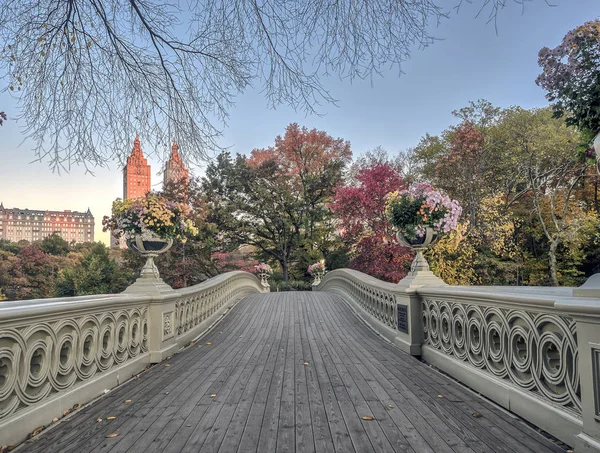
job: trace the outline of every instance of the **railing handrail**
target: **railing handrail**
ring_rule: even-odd
[[[353,269],[343,268],[345,269],[337,269],[327,272],[322,279],[318,286],[320,288],[326,286],[329,281],[338,278],[342,279],[347,278],[353,279],[358,282],[364,283],[378,289],[390,292],[406,294],[407,291],[396,284],[382,281],[369,275]],[[414,292],[414,290],[409,290],[409,292]]]
[[[242,271],[230,271],[216,276],[198,284],[188,287],[182,288],[175,290],[180,296],[187,296],[208,290],[219,285],[225,281],[231,279],[238,279],[240,278],[249,279],[258,284],[260,284],[260,280],[253,274]]]
[[[99,308],[103,309],[129,303],[138,304],[148,300],[148,297],[143,295],[119,294],[112,295],[93,295],[74,297],[68,297],[45,299],[37,299],[20,301],[4,302],[0,302],[0,324],[10,322],[17,318],[33,318],[41,316],[52,315],[60,313],[71,313],[74,311],[87,311]]]

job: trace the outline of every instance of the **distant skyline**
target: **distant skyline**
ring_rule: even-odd
[[[284,106],[270,111],[259,87],[240,95],[230,113],[220,144],[235,153],[248,154],[252,149],[270,146],[290,122],[325,131],[332,136],[350,140],[355,157],[380,145],[392,154],[417,144],[426,133],[437,134],[456,121],[450,111],[466,106],[469,101],[484,98],[501,107],[519,105],[525,108],[543,107],[548,104],[541,89],[535,85],[535,79],[540,72],[537,62],[537,52],[544,46],[555,47],[569,30],[600,15],[599,0],[555,0],[550,7],[542,0],[534,0],[522,6],[509,1],[498,17],[498,34],[493,23],[486,23],[487,15],[476,17],[478,5],[465,3],[460,10],[432,31],[440,40],[424,50],[414,49],[411,59],[403,64],[401,77],[394,71],[352,84],[334,77],[323,80],[332,96],[338,100],[338,106],[324,105],[317,109],[323,116],[308,116]],[[24,142],[23,125],[12,120],[18,113],[16,104],[6,92],[0,95],[0,111],[5,111],[10,118],[0,129],[0,201],[7,207],[37,209],[86,211],[89,207],[96,220],[95,238],[108,244],[108,234],[101,231],[101,217],[109,214],[112,201],[122,195],[122,169],[117,162],[108,163],[108,168],[94,168],[95,176],[87,175],[82,167],[74,167],[67,173],[52,173],[47,163],[33,162],[32,143]],[[162,170],[171,150],[171,143],[165,144],[162,156],[147,155],[153,146],[140,136],[142,148],[152,168],[152,189],[160,189],[162,185]],[[191,165],[191,172],[197,176],[202,174],[202,168]],[[135,136],[122,146],[130,153]]]

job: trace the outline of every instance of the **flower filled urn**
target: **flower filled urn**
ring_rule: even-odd
[[[400,231],[396,232],[396,237],[399,243],[405,246],[412,248],[417,253],[411,265],[410,273],[412,274],[421,271],[430,271],[429,266],[423,254],[426,250],[438,240],[440,236],[439,232],[436,232],[431,226],[426,226],[424,235],[415,239],[411,238]]]
[[[173,244],[173,239],[169,238],[163,238],[151,233],[147,233],[143,234],[137,234],[127,239],[126,242],[128,248],[137,252],[141,255],[146,258],[146,262],[141,271],[140,278],[152,278],[159,279],[160,277],[159,271],[154,262],[154,258],[169,250]]]
[[[198,231],[189,217],[190,208],[187,204],[170,200],[159,194],[149,192],[146,196],[133,199],[118,199],[113,202],[111,217],[103,217],[103,231],[110,231],[115,238],[124,237],[128,247],[146,258],[146,262],[141,271],[139,282],[155,281],[162,283],[154,259],[161,254],[169,250],[175,240],[185,241],[187,237],[196,235]]]
[[[261,264],[255,266],[255,270],[260,280],[261,285],[264,291],[266,292],[270,291],[270,286],[268,282],[269,277],[272,275],[273,271],[270,265],[263,262],[259,263]]]
[[[307,272],[313,277],[313,281],[312,286],[316,286],[320,284],[325,273],[325,265],[323,261],[321,261],[308,266]]]
[[[398,283],[408,286],[422,286],[426,284],[441,285],[445,284],[432,273],[423,253],[438,240],[442,235],[455,229],[462,210],[458,202],[449,198],[446,194],[441,191],[433,189],[429,184],[415,183],[407,189],[389,193],[386,199],[385,214],[389,221],[396,231],[396,237],[399,243],[415,250],[416,255],[408,275]]]

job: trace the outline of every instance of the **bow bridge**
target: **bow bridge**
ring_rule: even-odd
[[[600,294],[594,277],[580,288],[520,288],[452,287],[414,272],[398,284],[385,283],[353,270],[330,271],[310,292],[270,293],[255,276],[242,272],[227,273],[190,288],[174,290],[152,275],[144,275],[122,294],[0,303],[0,445],[17,445],[21,452],[353,452],[558,452],[574,448],[576,452],[600,452]]]

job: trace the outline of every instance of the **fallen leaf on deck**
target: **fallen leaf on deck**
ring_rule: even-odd
[[[308,362],[304,362],[303,364],[304,366],[308,366],[310,364]]]
[[[37,435],[43,431],[46,427],[47,426],[43,425],[34,430],[34,431],[30,433],[29,437],[33,437]]]
[[[483,416],[480,413],[476,412],[475,412],[471,415],[475,418],[479,418]]]
[[[116,419],[116,416],[110,416],[106,417],[106,420],[112,420]]]
[[[375,419],[371,416],[363,416],[362,419],[368,421],[372,421]]]
[[[58,421],[59,419],[60,418],[56,417],[54,418],[53,418],[52,422],[54,423]]]
[[[128,399],[123,402],[125,403],[130,403],[133,401],[130,399]]]
[[[119,436],[119,434],[117,433],[112,433],[105,436],[107,438],[115,438]]]
[[[388,408],[394,408],[394,406],[390,404],[389,406],[388,404]]]
[[[213,343],[210,342],[206,342],[207,345],[211,345]]]
[[[215,394],[212,394],[211,393],[210,398],[214,398],[218,395]]]
[[[169,367],[171,365],[169,364],[164,364],[165,367]]]
[[[445,398],[443,395],[439,394],[436,396],[439,398]]]
[[[102,418],[98,418],[97,421],[97,422],[101,422],[104,420]]]

